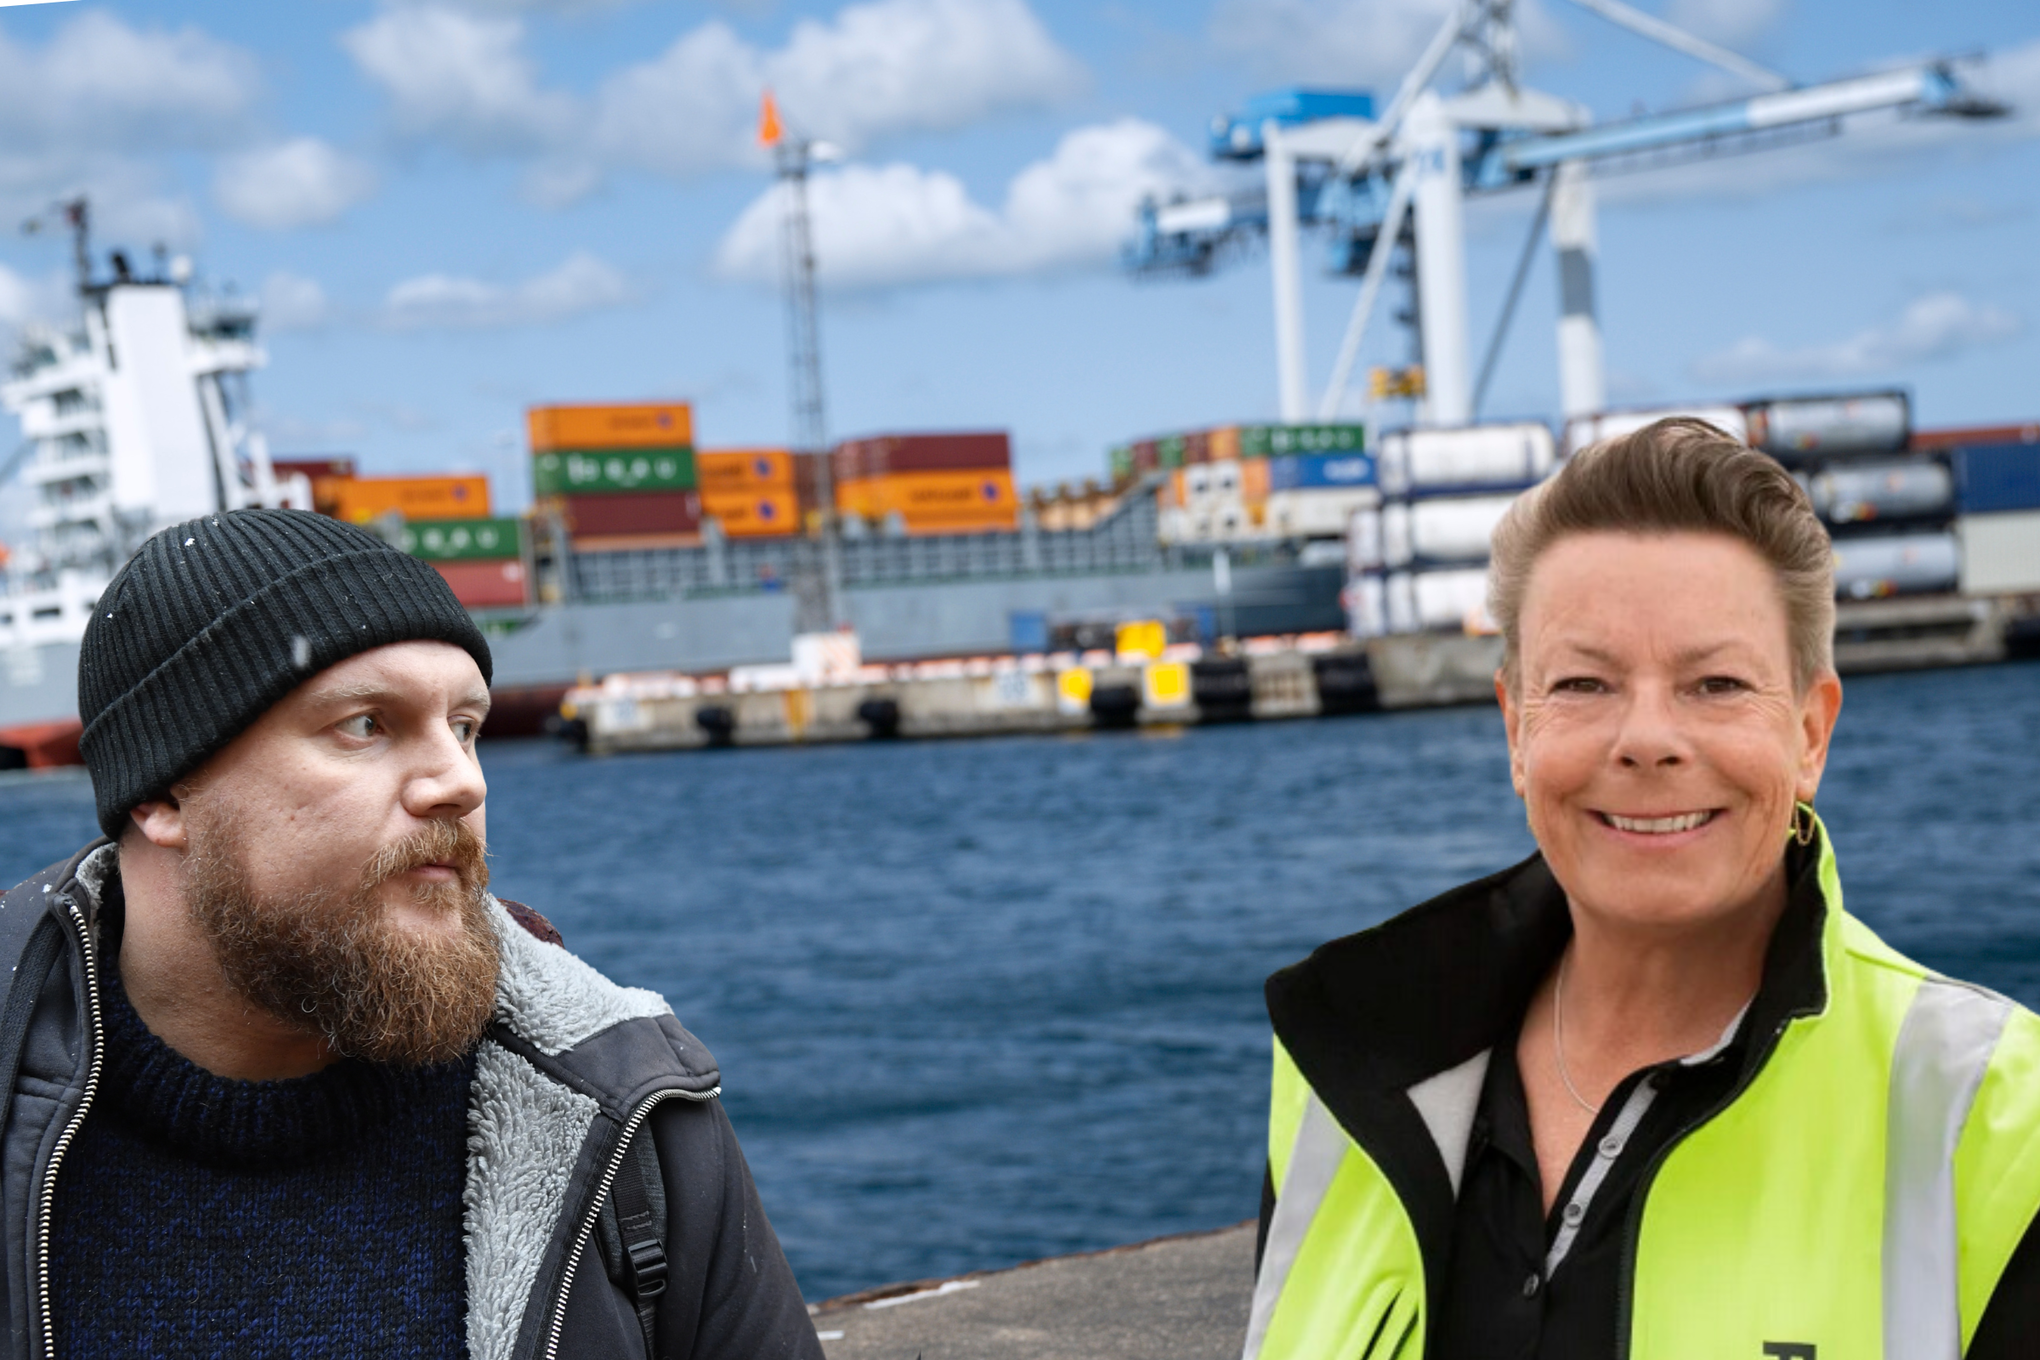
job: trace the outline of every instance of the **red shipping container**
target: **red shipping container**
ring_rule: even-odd
[[[1134,465],[1137,472],[1152,472],[1160,467],[1159,441],[1151,440],[1135,441],[1132,447]]]
[[[2021,425],[1934,430],[1916,430],[1911,434],[1910,449],[1920,452],[1979,446],[2040,442],[2040,422]]]
[[[1009,469],[1011,465],[1010,437],[1005,431],[987,432],[886,435],[848,441],[836,447],[832,471],[840,481],[881,477],[897,473]]]
[[[682,491],[595,493],[562,497],[568,531],[575,537],[683,533],[699,533],[702,513],[698,491]]]
[[[327,478],[352,478],[357,474],[353,457],[343,455],[320,458],[302,458],[272,459],[272,469],[275,477],[280,480],[296,474],[301,474],[312,480]]]
[[[527,603],[525,568],[520,560],[511,559],[494,561],[449,561],[432,563],[446,579],[460,603],[467,608],[521,607]]]

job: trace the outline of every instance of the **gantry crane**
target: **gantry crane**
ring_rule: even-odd
[[[1262,238],[1267,242],[1273,279],[1279,408],[1285,423],[1308,418],[1299,261],[1299,232],[1308,225],[1329,236],[1332,270],[1363,278],[1331,378],[1315,410],[1319,420],[1336,416],[1391,260],[1405,247],[1414,277],[1414,322],[1422,376],[1418,422],[1451,427],[1473,420],[1539,240],[1548,224],[1557,256],[1561,298],[1558,345],[1562,410],[1568,417],[1602,410],[1605,394],[1600,332],[1594,304],[1595,208],[1590,168],[1713,157],[1839,133],[1849,117],[1879,110],[1971,118],[2001,116],[2006,109],[1967,86],[1954,63],[1939,61],[1805,87],[1616,0],[1573,2],[1654,41],[1732,72],[1768,91],[1740,101],[1595,125],[1584,107],[1519,84],[1511,0],[1460,0],[1379,117],[1365,94],[1298,90],[1260,98],[1238,116],[1214,121],[1213,157],[1265,165],[1265,190],[1142,205],[1125,261],[1135,273],[1206,273]],[[1463,224],[1464,197],[1537,186],[1545,192],[1478,378],[1471,363]],[[1470,77],[1461,93],[1441,94],[1432,84],[1454,50],[1469,52]]]

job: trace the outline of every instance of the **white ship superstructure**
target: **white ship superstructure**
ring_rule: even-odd
[[[309,487],[276,484],[263,436],[248,425],[245,375],[266,361],[253,337],[255,310],[244,302],[188,298],[185,286],[171,281],[132,279],[119,270],[114,281],[83,287],[81,328],[33,327],[24,334],[9,380],[0,386],[0,403],[19,418],[30,452],[20,478],[39,493],[28,523],[34,540],[15,548],[6,563],[7,591],[0,595],[0,648],[9,652],[10,670],[22,671],[21,650],[79,640],[101,588],[142,541],[162,527],[219,510],[254,505],[309,505]]]

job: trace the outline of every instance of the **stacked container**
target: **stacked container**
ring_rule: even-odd
[[[1360,637],[1431,631],[1480,632],[1493,630],[1486,609],[1486,572],[1491,534],[1517,496],[1549,474],[1557,463],[1557,449],[1549,429],[1538,422],[1395,432],[1383,437],[1376,454],[1376,475],[1382,500],[1378,509],[1359,508],[1347,525],[1348,580],[1346,598],[1350,631]]]
[[[1018,501],[1012,477],[1009,435],[1003,432],[881,435],[843,442],[830,453],[837,509],[849,525],[874,525],[885,532],[915,535],[1013,531],[1018,526]]]
[[[535,498],[560,514],[579,551],[656,546],[677,546],[698,542],[702,513],[692,442],[691,408],[683,403],[665,404],[532,407],[528,414]]]
[[[1914,436],[1914,448],[1941,454],[1951,459],[1959,511],[1954,527],[1961,550],[1960,586],[1964,593],[1981,596],[2040,592],[2040,423],[2018,426],[1925,433]]]
[[[330,497],[325,508],[333,517],[362,525],[393,513],[408,521],[488,518],[490,507],[488,484],[485,474],[396,477],[354,477],[322,479],[315,487],[315,505],[321,489]]]
[[[1378,502],[1364,426],[1353,424],[1326,425],[1227,425],[1137,442],[1111,452],[1115,476],[1126,466],[1139,473],[1160,469],[1173,470],[1157,491],[1160,535],[1164,542],[1230,542],[1245,539],[1338,539],[1354,509]]]
[[[802,520],[795,462],[788,449],[701,450],[695,458],[703,518],[715,520],[726,537],[769,537],[798,533]]]
[[[520,608],[528,603],[529,573],[522,520],[489,518],[485,519],[408,522],[404,529],[404,550],[431,563],[450,583],[458,600],[469,609]]]

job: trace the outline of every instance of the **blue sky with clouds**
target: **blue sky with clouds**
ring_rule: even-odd
[[[852,153],[815,183],[829,426],[837,436],[895,428],[1008,426],[1026,483],[1098,474],[1108,444],[1172,427],[1272,417],[1276,396],[1266,264],[1254,258],[1206,281],[1134,283],[1113,262],[1142,193],[1211,181],[1202,146],[1207,119],[1258,90],[1295,81],[1391,89],[1437,24],[1446,0],[862,0],[853,4],[757,0],[306,0],[284,5],[174,2],[0,7],[0,221],[11,223],[80,188],[94,196],[102,243],[191,251],[206,278],[262,297],[270,364],[255,387],[277,453],[354,452],[374,472],[463,467],[491,472],[505,507],[526,501],[521,408],[545,401],[689,398],[703,445],[784,442],[788,426],[769,167],[752,138],[759,89],[770,83],[794,121]],[[1603,180],[1599,291],[1613,399],[1620,404],[1886,384],[1908,386],[1924,424],[2040,417],[2040,11],[2011,0],[1921,6],[1881,0],[1642,0],[1648,8],[1808,82],[1922,56],[1979,54],[1976,78],[2017,108],[1988,126],[1870,120],[1846,136],[1781,151]],[[1640,41],[1564,0],[1520,3],[1526,81],[1613,117],[1737,94],[1729,78]],[[1539,256],[1488,406],[1496,414],[1556,412],[1553,266]],[[1521,194],[1478,202],[1468,216],[1474,335],[1485,343],[1535,202]],[[60,241],[0,234],[0,332],[68,307]],[[1325,382],[1356,285],[1317,274],[1312,253],[1305,297],[1312,384]],[[1392,358],[1402,342],[1377,326],[1370,357]]]

